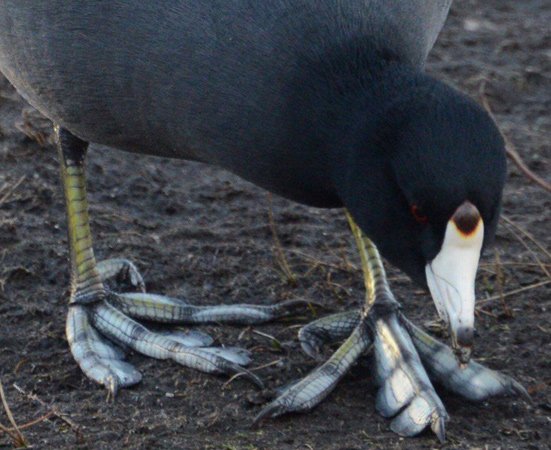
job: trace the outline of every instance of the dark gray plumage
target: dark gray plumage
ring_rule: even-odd
[[[326,86],[327,78],[316,77],[316,72],[349,70],[339,63],[327,66],[326,62],[355,41],[369,41],[371,45],[414,67],[421,67],[446,18],[452,0],[354,0],[344,1],[294,0],[169,0],[145,2],[135,0],[68,2],[61,0],[5,0],[0,3],[0,69],[26,99],[44,114],[82,139],[131,151],[171,157],[199,160],[220,165],[261,186],[297,200],[322,206],[335,206],[340,203],[324,166],[327,162],[324,138],[316,130],[332,128],[332,116],[325,111],[335,100],[332,86]]]
[[[420,433],[427,425],[444,441],[447,414],[424,369],[409,332],[399,320],[398,305],[389,288],[379,252],[420,284],[428,286],[442,318],[449,324],[453,350],[424,340],[423,352],[430,355],[435,374],[461,372],[461,365],[444,361],[440,349],[469,365],[473,341],[476,271],[482,248],[495,234],[506,170],[503,138],[487,113],[471,100],[423,72],[424,64],[448,13],[452,0],[204,0],[114,1],[4,0],[0,2],[0,69],[26,99],[54,122],[67,208],[72,278],[67,334],[73,356],[88,377],[107,387],[111,395],[141,379],[134,367],[120,361],[120,352],[110,350],[102,335],[151,357],[171,360],[210,373],[233,374],[244,370],[240,365],[249,361],[238,351],[188,346],[172,335],[155,333],[133,319],[170,323],[222,322],[252,324],[285,316],[302,302],[287,302],[269,307],[249,304],[193,307],[186,301],[148,293],[125,295],[112,291],[105,283],[117,274],[131,280],[130,285],[143,292],[144,282],[133,264],[123,259],[96,265],[89,223],[84,162],[89,141],[129,151],[217,164],[269,190],[309,205],[345,208],[362,260],[368,295],[355,331],[322,367],[284,391],[258,415],[258,419],[309,409],[324,399],[371,342],[375,342],[377,372],[385,378],[378,402],[383,415],[397,415],[390,427],[404,437]],[[478,368],[459,378],[462,392],[472,393],[477,382],[483,383],[478,392],[524,393],[516,384],[496,382],[487,369]],[[334,317],[309,329],[314,338],[305,347],[314,349],[342,325],[342,318]],[[250,381],[262,385],[256,374],[245,372]]]

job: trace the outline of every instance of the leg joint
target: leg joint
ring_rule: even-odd
[[[57,124],[55,128],[57,144],[59,148],[61,156],[66,166],[70,160],[73,163],[70,165],[82,166],[85,158],[88,146],[88,142],[84,141],[70,133],[70,132],[62,128]]]
[[[78,291],[71,296],[70,300],[69,305],[90,305],[98,303],[103,301],[109,296],[105,290],[93,290],[84,292]]]

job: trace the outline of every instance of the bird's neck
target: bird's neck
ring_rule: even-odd
[[[336,190],[344,206],[352,210],[358,208],[363,209],[363,204],[373,205],[381,201],[385,196],[382,191],[390,185],[393,178],[390,165],[390,157],[394,148],[393,142],[407,116],[409,109],[416,103],[423,102],[426,95],[437,81],[415,69],[396,62],[391,61],[382,63],[356,77],[356,86],[348,92],[341,92],[341,97],[334,102],[339,115],[332,128],[328,127],[327,146],[328,160],[331,166],[332,179]],[[347,84],[340,78],[341,85]],[[352,81],[347,81],[350,87]]]
[[[403,230],[397,225],[411,220],[409,206],[398,184],[392,160],[398,149],[395,143],[399,134],[407,124],[411,113],[411,107],[425,102],[437,82],[419,71],[396,63],[389,63],[362,83],[363,91],[350,101],[347,109],[342,108],[345,120],[340,124],[341,128],[329,149],[332,178],[338,197],[364,232],[377,243],[383,256],[406,271],[410,276],[415,276],[414,270],[419,264],[412,260],[411,268],[400,259],[401,252],[406,251],[412,253],[409,249],[402,249],[400,245],[413,245],[411,240],[401,239],[395,235]]]

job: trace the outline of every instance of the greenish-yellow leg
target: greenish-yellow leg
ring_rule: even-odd
[[[292,314],[307,304],[301,301],[290,301],[272,305],[247,305],[195,306],[181,299],[146,293],[143,279],[134,265],[125,259],[114,259],[96,263],[89,222],[84,163],[88,144],[57,126],[56,131],[67,210],[71,263],[71,297],[66,330],[72,353],[80,367],[88,377],[105,386],[113,397],[119,388],[140,382],[141,374],[124,360],[126,347],[156,359],[171,359],[185,366],[212,373],[241,374],[261,387],[261,380],[243,367],[250,362],[249,354],[244,349],[212,347],[212,339],[204,333],[175,331],[153,332],[134,319],[170,324],[202,324],[207,323],[258,324]],[[374,244],[362,234],[352,218],[347,216],[361,257],[366,293],[366,299],[360,311],[342,313],[318,320],[304,327],[299,334],[302,346],[308,354],[318,358],[321,347],[327,342],[345,341],[330,358],[305,378],[289,386],[257,416],[257,421],[289,412],[308,410],[315,406],[329,394],[358,358],[370,348],[374,347],[376,372],[380,385],[376,405],[378,411],[385,417],[393,417],[391,428],[402,436],[416,435],[430,425],[440,439],[444,439],[447,414],[430,381],[421,362],[425,363],[431,377],[453,391],[474,401],[506,393],[527,395],[525,389],[512,379],[472,362],[465,369],[459,366],[450,348],[436,341],[409,322],[401,313],[388,284],[381,258]],[[131,292],[116,293],[111,286],[119,288],[121,284]]]
[[[384,415],[391,417],[396,415],[390,426],[396,432],[405,436],[416,435],[430,424],[440,439],[444,439],[444,425],[447,415],[425,372],[409,336],[397,321],[398,305],[389,288],[381,258],[374,244],[364,236],[352,218],[348,215],[349,222],[360,254],[366,291],[366,299],[357,322],[350,336],[327,361],[302,380],[292,385],[261,411],[256,420],[272,417],[289,412],[305,411],[315,406],[331,392],[339,381],[370,345],[374,343],[377,365],[377,374],[382,386],[379,392],[377,403],[378,410]],[[355,322],[346,316],[338,315],[339,333]],[[305,343],[314,353],[321,341],[314,339],[312,344]],[[326,333],[331,331],[330,323],[323,323],[321,327]],[[319,337],[319,327],[313,334]]]
[[[516,381],[508,376],[488,368],[472,360],[464,367],[458,362],[452,349],[431,336],[412,323],[400,311],[399,316],[400,322],[412,338],[413,343],[428,373],[430,378],[450,391],[462,397],[471,401],[479,402],[495,396],[521,396],[530,404],[531,400],[525,389]],[[357,309],[326,316],[308,324],[299,331],[299,339],[304,352],[315,359],[320,359],[322,350],[324,346],[341,342],[350,335],[361,320],[361,312]]]
[[[61,163],[61,173],[66,203],[70,252],[71,278],[71,302],[82,304],[102,300],[107,296],[98,271],[93,249],[90,229],[87,198],[86,193],[84,160],[86,155],[88,144],[56,126],[56,134],[58,141],[58,150]]]
[[[264,306],[244,305],[197,307],[179,299],[145,293],[145,286],[141,277],[134,265],[126,260],[109,260],[98,264],[95,259],[90,228],[86,190],[85,161],[88,144],[60,127],[55,127],[67,210],[71,273],[71,296],[66,328],[66,333],[74,358],[88,377],[107,387],[113,397],[118,389],[140,382],[141,374],[129,364],[123,361],[124,353],[120,348],[113,346],[113,342],[151,357],[161,359],[171,359],[185,366],[211,373],[242,374],[257,385],[262,386],[261,379],[242,367],[249,362],[249,357],[243,349],[211,347],[212,339],[200,333],[183,334],[179,332],[152,332],[131,317],[164,323],[186,323],[190,324],[220,322],[247,324],[263,322],[287,315],[305,306],[305,302],[286,302],[281,304]],[[118,293],[106,288],[105,281],[114,279],[120,281],[121,276],[134,292]]]
[[[391,429],[401,435],[408,436],[418,434],[429,424],[441,441],[445,440],[445,422],[447,414],[430,381],[429,377],[453,392],[471,401],[480,401],[496,395],[520,395],[530,401],[525,389],[515,380],[471,360],[465,368],[459,364],[451,348],[437,341],[411,323],[402,313],[389,288],[380,256],[372,242],[364,236],[349,215],[349,220],[361,257],[366,289],[366,301],[361,309],[338,313],[317,320],[300,329],[299,337],[303,350],[315,359],[320,359],[322,347],[326,344],[345,341],[329,360],[303,379],[279,390],[279,396],[266,407],[257,418],[274,417],[283,413],[303,411],[313,408],[327,396],[350,367],[372,342],[375,355],[375,371],[380,387],[375,406],[382,416],[392,418]],[[421,362],[427,367],[428,375]]]

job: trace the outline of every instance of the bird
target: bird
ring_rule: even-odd
[[[6,0],[0,2],[0,71],[32,106],[53,121],[67,208],[71,275],[71,293],[65,329],[72,353],[85,375],[108,388],[110,395],[141,380],[141,373],[126,361],[119,345],[158,359],[172,359],[186,366],[211,373],[242,374],[261,387],[263,382],[246,368],[251,356],[241,349],[214,347],[210,338],[202,333],[156,332],[141,324],[142,320],[171,324],[231,323],[252,325],[292,314],[304,305],[296,300],[272,305],[227,305],[197,306],[180,299],[149,293],[135,264],[123,258],[96,262],[88,214],[85,167],[88,143],[101,144],[132,153],[198,161],[219,166],[267,190],[293,201],[321,208],[343,208],[361,256],[367,295],[361,308],[325,317],[305,326],[298,335],[305,352],[317,358],[323,345],[345,340],[332,357],[303,379],[286,387],[256,416],[256,422],[288,412],[307,411],[321,402],[360,356],[373,346],[379,389],[375,408],[391,420],[391,429],[402,436],[414,436],[429,426],[443,442],[448,414],[432,385],[431,378],[467,399],[480,400],[499,394],[528,394],[518,382],[473,361],[475,278],[481,251],[492,243],[498,221],[506,172],[504,141],[494,121],[476,101],[424,72],[425,62],[448,16],[452,0],[185,0],[85,2]],[[438,312],[451,331],[451,348],[436,341],[406,319],[386,280],[382,256],[430,292]],[[125,292],[111,288],[109,282],[122,275],[131,289]]]

